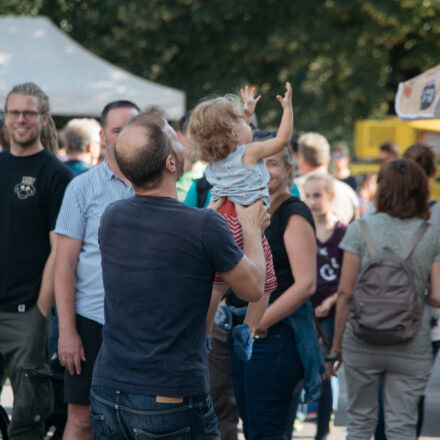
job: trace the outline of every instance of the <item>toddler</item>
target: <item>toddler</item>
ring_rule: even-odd
[[[213,200],[226,198],[225,202],[218,211],[227,221],[237,243],[241,248],[243,243],[241,228],[238,222],[234,203],[249,205],[261,198],[269,209],[270,199],[268,188],[269,173],[262,159],[278,153],[289,143],[293,125],[292,92],[290,83],[286,83],[286,91],[284,97],[276,96],[283,109],[283,115],[276,137],[260,142],[252,142],[252,134],[249,121],[261,96],[255,97],[255,89],[247,87],[241,93],[244,104],[242,108],[237,98],[231,95],[208,100],[201,103],[193,110],[189,125],[189,129],[192,145],[201,159],[209,163],[206,170],[206,178],[213,187],[211,191]],[[236,351],[238,356],[244,360],[249,360],[252,352],[253,334],[263,314],[268,298],[261,303],[251,304],[244,324],[235,328],[233,334],[236,341]],[[264,234],[262,238],[266,261],[266,272],[265,293],[270,294],[277,287],[270,248]],[[217,287],[223,280],[216,274],[213,296],[220,298],[225,289]]]

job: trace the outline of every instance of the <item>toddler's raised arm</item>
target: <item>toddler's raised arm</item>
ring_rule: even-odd
[[[284,97],[277,95],[277,98],[283,109],[283,113],[280,125],[276,137],[262,142],[253,142],[249,144],[243,157],[243,161],[244,165],[255,165],[258,160],[274,155],[281,151],[289,142],[292,134],[293,124],[292,92],[291,84],[287,82]]]

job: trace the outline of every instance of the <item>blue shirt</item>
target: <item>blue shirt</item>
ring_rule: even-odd
[[[234,268],[244,255],[236,244],[225,220],[218,214],[210,210],[189,208],[173,198],[137,196],[117,202],[108,207],[102,217],[99,235],[105,296],[105,320],[102,345],[95,364],[93,375],[93,384],[138,394],[174,396],[189,396],[208,393],[207,353],[205,340],[206,318],[215,272],[225,272]]]
[[[73,238],[82,242],[76,272],[76,313],[101,324],[104,324],[104,289],[102,280],[101,263],[98,241],[98,232],[101,216],[107,206],[112,202],[134,195],[132,187],[127,185],[115,174],[110,169],[105,161],[96,167],[76,177],[71,181],[66,190],[55,228],[55,232]]]

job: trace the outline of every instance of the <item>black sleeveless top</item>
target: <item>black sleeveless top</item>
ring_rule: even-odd
[[[303,216],[311,225],[315,229],[313,218],[309,208],[299,198],[292,196],[280,205],[274,213],[273,213],[270,226],[266,229],[265,234],[271,248],[273,259],[274,267],[278,285],[277,289],[272,293],[269,302],[272,303],[288,288],[294,283],[294,280],[284,242],[283,236],[289,220],[291,216],[295,214]],[[241,307],[248,304],[241,300],[234,295],[229,289],[226,300],[226,304]]]

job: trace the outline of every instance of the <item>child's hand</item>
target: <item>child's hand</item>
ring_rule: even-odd
[[[281,104],[283,110],[291,109],[292,107],[292,88],[290,83],[286,81],[286,91],[284,97],[282,97],[278,94],[276,97]]]
[[[250,88],[246,85],[244,91],[242,88],[241,91],[241,95],[243,102],[243,107],[242,112],[245,117],[250,119],[250,118],[254,112],[257,104],[260,99],[261,99],[261,95],[255,98],[255,91],[256,93],[255,87]]]

